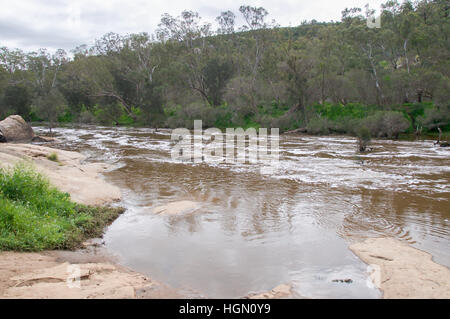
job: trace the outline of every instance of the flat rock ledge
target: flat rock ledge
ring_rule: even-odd
[[[450,269],[434,262],[430,254],[410,246],[398,240],[391,238],[372,238],[359,243],[350,245],[350,249],[366,263],[372,266],[373,271],[371,275],[371,278],[375,285],[382,290],[384,299],[446,299],[450,298]]]
[[[177,298],[181,297],[176,290],[133,271],[108,262],[79,263],[61,262],[56,257],[47,255],[47,253],[34,253],[0,252],[0,298],[41,299],[104,299]]]

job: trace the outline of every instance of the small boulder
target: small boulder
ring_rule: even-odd
[[[32,127],[19,115],[12,115],[0,122],[0,142],[31,142],[34,137],[34,133]]]

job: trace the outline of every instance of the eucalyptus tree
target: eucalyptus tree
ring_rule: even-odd
[[[64,50],[60,49],[51,55],[46,49],[42,49],[37,52],[33,52],[27,55],[26,62],[26,67],[30,74],[33,91],[33,108],[37,116],[47,121],[51,130],[57,120],[58,116],[62,114],[66,107],[66,100],[59,90],[61,84],[58,81],[64,68],[69,62],[67,54]]]
[[[181,76],[192,91],[196,92],[209,104],[213,106],[219,105],[222,101],[222,97],[225,86],[232,74],[233,70],[232,63],[229,58],[220,55],[220,48],[211,41],[212,32],[210,23],[203,23],[198,13],[190,11],[183,11],[180,16],[175,18],[167,14],[163,15],[158,31],[159,38],[163,41],[179,43],[184,45],[184,49],[177,58],[182,61],[184,71]],[[230,32],[234,27],[234,15],[230,12],[222,14],[220,18],[224,32]]]
[[[217,30],[217,34],[233,34],[235,31],[235,24],[236,16],[232,11],[228,10],[228,11],[221,12],[221,13],[216,19],[217,23],[219,24],[219,28]]]
[[[266,22],[266,18],[269,14],[267,10],[262,7],[254,7],[247,5],[241,5],[239,10],[246,23],[246,24],[241,27],[241,31],[249,31],[250,38],[246,35],[242,37],[242,42],[246,44],[246,46],[241,48],[246,51],[243,55],[246,61],[246,67],[250,81],[249,85],[250,89],[249,93],[251,106],[255,108],[257,103],[256,98],[256,84],[262,61],[269,42],[267,37],[268,33],[266,31],[272,26]]]
[[[291,113],[300,111],[302,115],[304,123],[308,122],[306,108],[308,101],[309,80],[312,76],[312,72],[315,62],[310,50],[308,39],[299,39],[294,41],[286,53],[284,59],[280,65],[280,71],[283,75],[288,86],[288,93],[289,91],[292,106],[290,110]]]

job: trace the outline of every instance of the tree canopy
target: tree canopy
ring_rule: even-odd
[[[0,48],[0,119],[15,112],[29,120],[62,121],[95,121],[106,124],[125,124],[167,126],[189,126],[188,122],[197,117],[202,118],[207,126],[278,126],[283,129],[312,126],[322,123],[327,109],[335,107],[343,114],[358,118],[347,109],[358,109],[355,105],[365,105],[365,117],[379,111],[399,111],[412,118],[412,125],[429,123],[425,119],[428,114],[444,114],[444,127],[450,99],[450,25],[448,0],[421,1],[387,1],[382,7],[380,28],[368,28],[366,21],[374,11],[369,8],[344,8],[341,21],[322,23],[313,20],[294,27],[281,27],[274,21],[269,21],[269,13],[265,8],[241,5],[236,13],[230,10],[220,13],[216,20],[219,26],[216,31],[195,12],[186,10],[176,17],[164,13],[155,35],[144,33],[123,35],[109,33],[96,40],[93,46],[82,45],[67,53],[61,49],[51,54],[45,49],[29,53],[5,47]],[[411,113],[412,105],[429,103],[431,109]],[[246,23],[237,27],[236,18],[239,14]]]

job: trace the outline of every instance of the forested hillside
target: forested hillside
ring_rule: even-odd
[[[123,35],[109,33],[97,40],[93,46],[82,45],[69,52],[61,50],[51,53],[44,49],[27,53],[17,49],[2,47],[0,51],[0,120],[10,114],[19,114],[29,121],[47,121],[53,126],[60,122],[96,123],[108,125],[138,125],[162,127],[193,127],[193,119],[202,119],[204,126],[229,127],[278,127],[283,131],[302,127],[314,134],[355,133],[358,128],[366,127],[372,136],[395,137],[402,132],[421,130],[433,132],[439,126],[448,131],[450,120],[450,6],[447,0],[422,1],[412,2],[387,1],[383,6],[380,28],[368,28],[366,18],[372,14],[370,7],[345,9],[339,22],[320,23],[313,20],[294,27],[279,27],[264,8],[241,6],[239,10],[223,12],[217,17],[219,27],[216,31],[193,11],[184,11],[177,17],[164,14],[155,35],[146,33]],[[238,27],[235,22],[239,14],[247,24]]]

